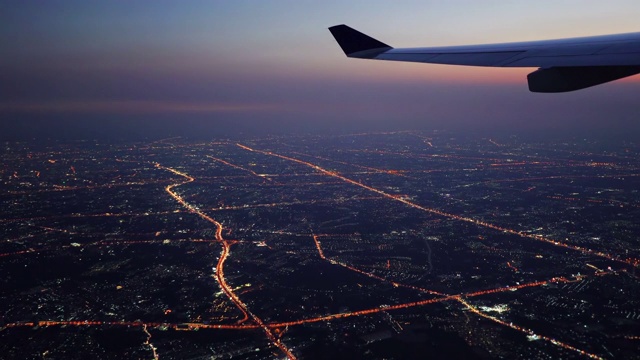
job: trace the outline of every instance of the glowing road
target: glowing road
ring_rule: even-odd
[[[307,166],[325,175],[339,179],[343,181],[370,191],[392,200],[398,201],[415,209],[464,222],[471,223],[479,226],[530,239],[543,242],[557,246],[580,252],[586,255],[594,255],[633,266],[640,267],[640,259],[630,258],[622,258],[598,251],[575,245],[568,244],[539,235],[529,234],[517,230],[501,227],[484,221],[445,212],[437,209],[424,207],[408,200],[372,187],[341,175],[336,172],[327,170],[319,166],[309,162],[268,151],[259,150],[240,144],[235,144],[239,147],[245,150],[279,158]]]
[[[276,346],[290,359],[297,359],[283,343],[280,338],[276,337],[268,326],[256,315],[249,311],[245,303],[234,293],[232,289],[227,283],[224,276],[224,264],[228,257],[231,245],[235,242],[226,240],[222,237],[223,225],[193,206],[189,204],[179,195],[172,188],[195,181],[194,178],[186,174],[175,169],[162,166],[156,162],[157,168],[166,170],[185,178],[185,181],[169,185],[165,188],[166,192],[189,211],[197,215],[216,226],[215,239],[221,243],[223,248],[216,266],[216,278],[222,290],[234,303],[243,313],[245,317],[239,323],[246,321],[250,316],[260,328],[262,328],[269,340]]]

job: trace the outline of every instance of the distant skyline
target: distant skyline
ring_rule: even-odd
[[[332,131],[431,129],[469,129],[481,132],[556,132],[621,135],[640,134],[639,76],[568,94],[529,94],[524,76],[534,69],[501,69],[347,60],[326,28],[344,22],[394,46],[433,46],[535,40],[639,31],[640,3],[635,0],[603,1],[456,1],[449,2],[425,1],[386,2],[376,1],[337,2],[285,1],[254,2],[192,1],[87,2],[83,1],[6,1],[0,20],[0,117],[0,139],[56,136],[56,131],[83,137],[109,133],[115,138],[132,134],[153,136],[165,134],[213,136],[242,131],[261,133]]]

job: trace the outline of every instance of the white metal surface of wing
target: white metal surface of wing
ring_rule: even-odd
[[[615,80],[640,73],[640,32],[633,33],[553,40],[496,44],[441,47],[413,48],[394,48],[344,25],[339,25],[328,28],[347,56],[354,58],[459,65],[497,67],[538,67],[539,69],[528,75],[529,89],[534,92],[563,92],[577,90]]]

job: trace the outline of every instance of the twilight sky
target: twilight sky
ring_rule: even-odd
[[[291,131],[350,131],[447,128],[472,130],[483,133],[535,132],[544,133],[572,131],[579,133],[640,134],[640,76],[564,95],[528,93],[525,75],[535,69],[499,69],[357,60],[346,58],[326,28],[343,22],[395,47],[454,45],[533,40],[640,31],[640,4],[639,0],[439,1],[308,1],[300,0],[242,1],[37,1],[19,0],[1,2],[0,21],[0,139],[49,135],[56,131],[77,136],[93,136],[106,132],[150,136],[201,134],[215,136],[238,131],[276,133]]]

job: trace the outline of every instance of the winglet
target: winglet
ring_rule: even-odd
[[[337,25],[329,28],[329,30],[332,34],[344,52],[348,57],[363,58],[372,58],[379,54],[393,48],[388,45],[381,42],[345,25]]]

